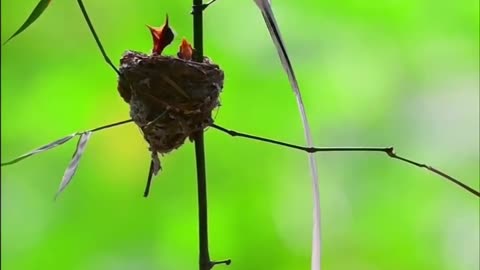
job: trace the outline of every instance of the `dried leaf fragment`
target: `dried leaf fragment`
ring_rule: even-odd
[[[18,157],[13,160],[3,163],[1,163],[1,166],[11,165],[31,156],[34,155],[44,152],[61,145],[68,141],[79,134],[80,133],[74,133],[72,134],[67,136],[50,143],[31,151]]]
[[[55,200],[71,181],[78,167],[81,158],[85,150],[87,144],[91,136],[92,132],[88,131],[89,132],[82,133],[77,144],[77,146],[75,152],[71,161],[64,174],[58,190],[55,196]]]

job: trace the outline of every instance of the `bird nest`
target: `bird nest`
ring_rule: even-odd
[[[118,86],[118,90],[123,99],[130,105],[130,115],[136,124],[140,127],[152,153],[152,156],[167,153],[181,146],[188,137],[192,138],[192,134],[203,130],[213,122],[212,112],[219,104],[219,94],[223,87],[224,72],[207,58],[201,63],[169,56],[149,55],[133,51],[127,51],[121,59],[120,74]]]

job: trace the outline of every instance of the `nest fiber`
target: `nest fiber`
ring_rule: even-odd
[[[118,90],[123,99],[130,105],[130,115],[134,121],[141,129],[153,155],[167,153],[181,146],[187,137],[191,137],[193,133],[203,130],[213,122],[211,115],[213,110],[219,105],[219,94],[223,87],[224,72],[207,58],[201,63],[167,56],[155,55],[148,55],[128,50],[122,57],[121,62]]]

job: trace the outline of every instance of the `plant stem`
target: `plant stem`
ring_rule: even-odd
[[[208,242],[208,226],[207,203],[207,188],[206,181],[204,137],[203,130],[201,130],[192,135],[194,136],[197,172],[198,207],[199,223],[199,270],[211,270],[215,265],[222,264],[230,265],[231,261],[230,259],[221,261],[210,261]],[[197,62],[203,62],[204,57],[203,52],[203,11],[211,4],[216,1],[211,1],[207,4],[203,4],[202,0],[193,0],[193,29],[194,51],[193,60]]]
[[[397,155],[393,147],[307,147],[283,142],[266,138],[230,130],[215,124],[211,124],[210,126],[231,136],[236,137],[241,137],[264,142],[272,144],[284,146],[286,147],[303,151],[310,153],[323,152],[381,152],[386,154],[390,157],[420,168],[423,168],[446,179],[480,198],[480,192],[449,175],[429,165],[418,162],[408,158]]]
[[[198,208],[199,226],[199,270],[209,270],[214,266],[210,260],[208,244],[208,226],[207,203],[206,173],[205,166],[205,151],[204,146],[203,131],[198,131],[194,136],[197,173]],[[203,4],[202,0],[193,0],[193,35],[195,52],[194,50],[193,60],[199,62],[203,62]]]
[[[210,270],[212,265],[210,260],[208,244],[208,225],[207,202],[207,195],[206,178],[204,149],[203,132],[198,132],[195,136],[195,152],[196,156],[197,176],[198,205],[199,234],[199,270]]]

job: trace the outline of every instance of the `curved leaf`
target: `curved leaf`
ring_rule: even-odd
[[[38,19],[40,15],[44,12],[47,7],[51,2],[51,0],[40,0],[40,1],[34,9],[30,15],[20,28],[6,41],[2,44],[4,45],[13,38],[24,31],[25,30],[34,22]]]
[[[300,91],[297,80],[284,43],[272,9],[270,0],[254,0],[261,12],[274,44],[276,48],[282,64],[287,74],[291,87],[295,94],[297,104],[303,124],[305,138],[309,147],[313,147],[313,141],[312,134],[305,110],[305,108]],[[321,223],[320,208],[320,199],[318,177],[318,171],[315,157],[313,153],[308,154],[312,182],[313,202],[313,222],[312,245],[311,268],[313,270],[321,270],[321,240],[320,227]]]
[[[37,154],[44,152],[61,145],[68,141],[79,134],[80,133],[74,133],[72,134],[67,136],[50,143],[46,145],[40,147],[25,154],[18,157],[13,160],[7,162],[1,163],[1,166],[11,165],[31,156]]]
[[[59,189],[55,196],[55,200],[58,196],[66,187],[71,181],[78,167],[81,158],[87,145],[92,133],[91,131],[87,131],[89,132],[82,133],[80,137],[77,145],[76,150],[71,161],[69,165],[65,171],[64,175],[60,184]]]

